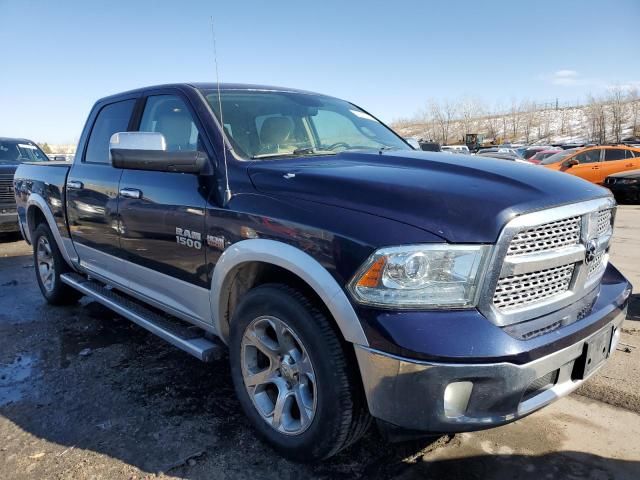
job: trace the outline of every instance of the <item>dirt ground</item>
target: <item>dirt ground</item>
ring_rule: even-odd
[[[307,478],[490,479],[640,479],[640,301],[636,293],[620,345],[611,362],[577,393],[515,423],[488,431],[392,445],[385,443],[373,428],[363,441],[329,461],[313,466],[297,465],[284,460],[255,438],[234,396],[226,359],[205,365],[86,298],[75,307],[50,307],[44,303],[36,286],[29,247],[16,236],[0,238],[0,479],[264,478],[269,479]],[[640,207],[624,206],[619,211],[613,261],[640,288]]]

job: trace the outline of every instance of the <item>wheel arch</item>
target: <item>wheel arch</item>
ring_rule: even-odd
[[[38,224],[43,222],[47,224],[52,233],[56,243],[66,263],[73,269],[73,263],[65,244],[64,240],[61,236],[53,215],[44,198],[37,194],[30,194],[26,207],[26,228],[23,229],[25,236],[28,236],[29,243],[32,243],[31,233],[36,228]]]
[[[278,270],[287,275],[282,280],[288,283],[299,281],[315,295],[333,318],[344,339],[348,342],[366,346],[368,343],[360,322],[346,294],[337,282],[323,266],[311,256],[294,246],[273,240],[261,239],[248,239],[234,244],[221,255],[214,269],[211,287],[211,304],[215,331],[224,342],[228,342],[230,323],[233,311],[242,294],[249,290],[264,268]]]

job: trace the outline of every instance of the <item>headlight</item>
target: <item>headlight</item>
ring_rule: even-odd
[[[463,308],[475,306],[478,286],[490,248],[486,245],[466,245],[426,244],[418,245],[383,248],[375,252],[365,263],[349,284],[349,289],[356,300],[361,303],[375,306],[401,308]]]

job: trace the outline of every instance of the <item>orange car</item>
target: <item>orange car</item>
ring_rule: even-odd
[[[626,146],[595,146],[579,149],[565,150],[544,159],[541,163],[545,167],[574,175],[594,183],[603,184],[606,177],[616,173],[640,168],[640,149]]]

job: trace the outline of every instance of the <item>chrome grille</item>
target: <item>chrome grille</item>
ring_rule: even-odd
[[[510,310],[522,308],[532,303],[536,303],[567,291],[571,281],[574,269],[574,264],[561,266],[523,274],[511,276],[499,279],[493,298],[494,305],[501,310]]]
[[[507,255],[519,255],[537,253],[561,248],[578,244],[580,242],[581,224],[581,216],[575,216],[570,218],[560,220],[548,223],[520,232],[514,237],[509,246]]]
[[[0,175],[0,203],[14,203],[15,201],[13,186],[13,175]]]
[[[597,218],[597,235],[599,236],[610,232],[612,228],[612,211],[609,209],[605,210],[598,211]]]
[[[605,251],[600,251],[602,252],[597,253],[593,261],[589,264],[588,273],[588,277],[592,277],[594,274],[598,273],[603,266],[603,260],[605,256]]]

